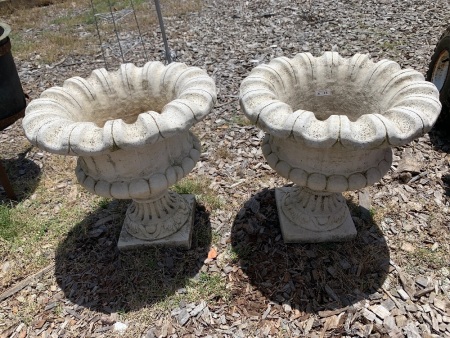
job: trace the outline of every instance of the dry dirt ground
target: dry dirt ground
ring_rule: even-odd
[[[344,56],[369,52],[374,60],[388,58],[424,73],[438,37],[450,22],[450,6],[447,0],[291,1],[284,0],[230,1],[205,0],[165,18],[170,47],[176,52],[178,61],[204,68],[216,81],[219,100],[212,113],[192,129],[202,141],[203,155],[190,175],[176,190],[195,193],[198,200],[192,249],[187,251],[160,248],[121,253],[115,247],[128,201],[105,200],[89,194],[77,183],[74,173],[75,159],[56,156],[30,146],[24,137],[19,121],[0,134],[0,155],[19,196],[18,202],[9,201],[1,189],[4,234],[0,239],[0,337],[9,337],[423,337],[450,337],[450,212],[449,139],[443,126],[404,147],[394,149],[394,164],[390,172],[378,183],[367,189],[345,193],[358,233],[352,242],[320,244],[284,244],[280,233],[273,188],[290,183],[276,175],[266,163],[260,151],[261,132],[247,122],[239,108],[238,85],[254,66],[281,55],[291,57],[299,52],[310,52],[316,56],[327,50],[337,50]],[[26,93],[34,99],[45,89],[75,75],[86,76],[104,63],[92,20],[81,24],[72,17],[76,14],[89,16],[89,5],[82,1],[53,5],[0,16],[15,28],[16,63]],[[142,28],[145,51],[134,26],[123,23],[120,37],[127,48],[125,59],[141,65],[147,60],[162,60],[162,41],[154,19]],[[114,36],[102,22],[104,52],[110,70],[122,61]],[[62,34],[77,42],[73,48],[63,48]],[[153,17],[154,8],[139,14]],[[36,44],[44,35],[50,42]],[[27,12],[28,20],[20,19]]]

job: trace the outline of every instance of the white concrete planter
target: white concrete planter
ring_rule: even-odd
[[[382,178],[391,167],[392,159],[391,147],[401,146],[429,131],[437,118],[441,108],[438,91],[433,84],[426,82],[421,74],[411,69],[402,69],[396,62],[385,60],[375,63],[371,61],[368,55],[357,54],[350,58],[343,58],[337,53],[327,52],[317,59],[308,53],[297,54],[293,59],[282,57],[272,60],[269,64],[257,66],[241,84],[240,93],[241,108],[248,118],[267,134],[261,147],[269,165],[281,175],[295,183],[294,188],[280,188],[275,191],[280,222],[285,242],[314,242],[343,240],[355,237],[356,231],[347,206],[341,192],[360,189],[373,184]]]
[[[142,68],[126,63],[118,71],[108,72],[104,69],[95,70],[87,79],[76,77],[66,80],[62,87],[54,87],[44,91],[39,99],[33,100],[27,108],[23,124],[26,136],[31,143],[44,150],[58,154],[79,156],[76,174],[79,181],[90,192],[106,197],[134,200],[127,211],[119,244],[120,248],[149,244],[170,244],[189,247],[193,214],[194,202],[192,197],[183,197],[173,192],[168,192],[168,188],[189,173],[200,157],[200,143],[188,129],[207,115],[211,110],[216,100],[215,82],[202,70],[196,67],[189,67],[181,63],[175,63],[165,66],[159,62],[149,62]]]

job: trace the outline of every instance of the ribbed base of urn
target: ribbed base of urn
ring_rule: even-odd
[[[309,189],[294,186],[296,187],[285,187],[275,189],[275,195],[282,234],[285,243],[307,243],[330,242],[344,241],[353,239],[356,235],[356,230],[348,208],[342,194],[338,193],[330,193],[316,192]]]
[[[195,213],[195,199],[194,195],[181,195],[171,192],[162,198],[174,198],[179,209],[177,209],[162,221],[156,222],[142,222],[141,217],[136,218],[136,211],[150,208],[134,201],[132,202],[137,204],[134,208],[132,203],[128,209],[122,230],[119,238],[118,245],[119,250],[135,249],[140,247],[151,246],[155,246],[176,247],[186,249],[190,249]],[[148,230],[154,229],[153,234]]]
[[[147,201],[141,201],[133,200],[126,213],[124,225],[129,234],[137,238],[145,240],[155,240],[164,238],[177,232],[190,218],[191,210],[188,202],[180,195],[174,192],[167,191],[161,198]]]

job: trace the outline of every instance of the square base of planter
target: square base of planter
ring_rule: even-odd
[[[313,231],[302,228],[295,224],[285,216],[281,208],[281,205],[283,198],[287,193],[296,188],[284,187],[275,189],[275,196],[281,231],[285,243],[309,243],[332,242],[339,242],[354,239],[357,233],[354,223],[349,212],[348,212],[347,216],[342,225],[334,229],[326,231]]]
[[[129,234],[123,226],[122,228],[117,245],[119,250],[126,250],[135,249],[141,247],[152,247],[156,246],[169,247],[175,247],[185,249],[190,249],[191,245],[192,234],[195,215],[195,207],[196,205],[195,196],[190,194],[182,194],[181,196],[185,199],[191,209],[190,220],[186,222],[184,226],[174,234],[164,238],[156,240],[145,240],[134,237]]]

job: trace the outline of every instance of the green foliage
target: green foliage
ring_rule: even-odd
[[[232,247],[230,251],[230,257],[232,261],[236,261],[240,259],[244,260],[249,259],[252,253],[252,249],[251,246],[242,245],[238,244],[238,245]]]
[[[0,205],[0,237],[5,240],[10,240],[16,237],[18,233],[18,228],[20,225],[14,218],[12,215],[12,211],[9,207],[4,205]]]
[[[418,261],[422,265],[430,267],[434,269],[440,269],[448,266],[448,258],[444,250],[439,249],[434,251],[428,248],[419,248],[410,254],[412,261]]]
[[[233,124],[237,124],[239,126],[251,126],[252,124],[250,120],[246,117],[242,115],[234,115],[231,120],[231,121]]]
[[[226,289],[226,284],[223,278],[218,274],[213,274],[209,273],[201,272],[197,280],[191,282],[191,286],[195,288],[199,294],[197,295],[204,299],[213,296],[223,298],[228,298],[228,293]]]
[[[193,194],[198,199],[200,203],[203,203],[211,208],[212,210],[220,208],[223,204],[221,199],[219,199],[213,190],[209,188],[210,180],[206,178],[202,177],[196,178],[186,178],[180,181],[173,186],[172,190],[180,194]]]
[[[99,207],[103,209],[107,209],[109,204],[111,201],[111,199],[107,198],[103,198],[99,200],[98,205]]]

